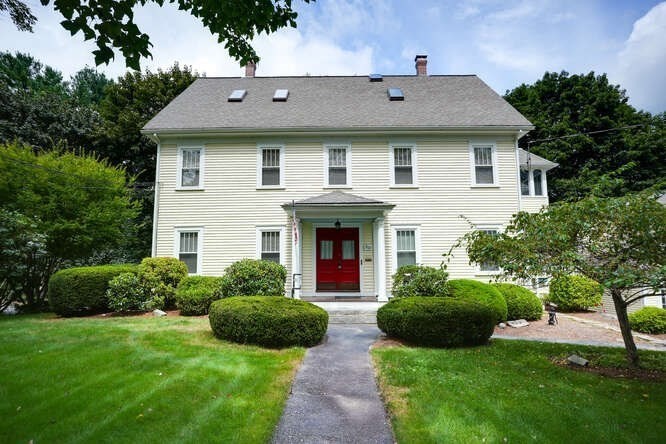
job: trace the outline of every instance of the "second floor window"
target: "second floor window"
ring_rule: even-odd
[[[392,146],[392,184],[394,186],[416,185],[416,159],[414,146],[408,145],[404,146]]]
[[[493,145],[475,145],[473,148],[474,174],[474,185],[493,185],[496,181],[495,175],[496,175],[493,158]]]
[[[327,171],[326,172],[327,186],[349,186],[350,184],[349,176],[350,162],[350,154],[349,146],[341,146],[336,145],[332,146],[327,146],[327,155],[326,159],[327,163],[326,167]]]
[[[280,147],[262,147],[260,150],[260,181],[259,185],[263,187],[272,187],[281,185],[281,153],[282,151]]]
[[[198,148],[182,148],[180,151],[180,168],[178,180],[178,186],[184,188],[202,188],[202,160],[203,156],[202,149]]]

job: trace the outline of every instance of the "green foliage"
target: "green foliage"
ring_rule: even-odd
[[[180,281],[188,275],[187,266],[181,261],[175,258],[169,257],[157,257],[153,258],[144,258],[138,268],[138,275],[142,284],[149,296],[151,307],[161,309],[175,307],[175,293]]]
[[[462,300],[474,301],[488,306],[495,312],[495,324],[507,320],[507,304],[500,291],[491,285],[474,280],[466,279],[457,279],[449,281],[449,293],[451,297]]]
[[[29,147],[13,144],[0,147],[0,199],[6,211],[20,214],[28,224],[21,225],[24,237],[38,235],[44,242],[39,248],[22,255],[22,260],[25,265],[22,290],[25,304],[38,307],[45,301],[48,278],[68,261],[75,261],[87,258],[97,251],[118,246],[128,221],[135,216],[136,211],[129,198],[124,171],[110,166],[90,155],[78,156],[72,153],[46,152],[37,154]]]
[[[507,320],[511,320],[524,319],[529,321],[542,319],[543,311],[542,301],[531,291],[521,286],[508,283],[496,283],[492,285],[498,289],[506,301],[507,307]]]
[[[638,111],[627,103],[628,99],[625,92],[619,86],[610,84],[606,75],[585,74],[570,75],[566,72],[557,73],[546,72],[543,77],[532,85],[522,84],[505,95],[505,99],[530,120],[537,127],[520,140],[520,147],[529,147],[536,154],[559,163],[559,167],[548,172],[548,188],[551,201],[578,200],[596,189],[603,192],[605,196],[620,196],[632,191],[636,192],[659,183],[666,175],[666,152],[663,148],[666,137],[666,114],[653,115]],[[604,176],[617,171],[618,182],[598,187]],[[618,131],[598,132],[632,125],[642,126]],[[598,133],[560,139],[556,137],[583,133],[594,132]]]
[[[243,259],[234,263],[226,269],[222,281],[222,297],[241,296],[283,296],[285,291],[286,267],[271,261],[258,260],[252,259]]]
[[[651,334],[666,334],[666,309],[655,307],[651,307],[647,306],[629,315],[629,321],[632,329],[639,332]]]
[[[635,292],[635,288],[649,288],[656,289],[666,287],[666,256],[663,249],[666,244],[666,207],[655,199],[660,193],[653,190],[646,191],[617,198],[587,197],[576,202],[563,202],[552,205],[536,214],[519,213],[512,218],[505,231],[496,236],[490,236],[480,231],[473,231],[463,236],[457,245],[452,248],[449,257],[458,245],[464,245],[471,262],[479,263],[491,261],[499,266],[505,276],[521,279],[534,279],[543,276],[557,277],[572,274],[579,274],[599,282],[610,294],[615,304],[627,351],[628,358],[634,365],[638,365],[638,356],[628,323],[626,308],[628,304],[645,296],[643,292]],[[551,288],[550,299],[554,299]]]
[[[226,298],[215,302],[210,306],[209,319],[214,335],[219,338],[235,342],[256,344],[267,347],[312,346],[320,343],[326,333],[328,322],[328,313],[321,308],[307,302],[283,297],[258,296],[254,297],[247,297]]]
[[[377,316],[377,324],[380,329],[389,336],[405,340],[418,345],[441,347],[453,347],[485,344],[493,333],[496,322],[496,314],[491,306],[478,302],[447,297],[420,297],[416,296],[407,298],[395,298],[378,309]]]
[[[558,305],[558,310],[566,312],[577,311],[584,311],[590,308],[601,305],[603,293],[603,287],[597,282],[584,276],[576,275],[565,275],[552,279],[550,286],[549,301]]]
[[[448,296],[448,287],[447,285],[448,273],[441,268],[430,267],[419,265],[407,265],[399,268],[393,276],[393,286],[392,291],[393,297],[428,296]]]
[[[141,284],[140,278],[134,273],[121,273],[110,280],[108,284],[107,295],[109,308],[117,312],[144,311],[148,308],[149,298],[149,294]]]
[[[212,302],[222,298],[221,287],[222,281],[222,277],[200,276],[190,276],[182,279],[176,290],[175,296],[176,306],[180,311],[181,315],[191,316],[195,316],[208,314],[209,308]]]
[[[7,11],[9,14],[12,21],[18,30],[32,32],[37,19],[31,12],[29,7],[26,4],[19,0],[0,0],[0,12]]]
[[[123,273],[137,273],[137,265],[106,265],[104,266],[78,267],[61,270],[54,274],[50,279],[48,285],[48,296],[51,307],[54,312],[62,316],[75,316],[103,312],[108,310],[107,290],[111,279]]]
[[[114,49],[119,50],[124,57],[128,68],[140,70],[140,59],[152,57],[149,47],[153,46],[148,35],[141,32],[134,20],[134,7],[148,3],[154,3],[162,7],[165,0],[97,0],[93,6],[84,1],[60,0],[42,0],[42,4],[46,5],[52,3],[55,10],[64,16],[61,26],[73,35],[81,32],[85,40],[94,40],[97,46],[96,50],[92,51],[97,65],[110,62],[114,57]],[[223,2],[210,2],[203,0],[166,0],[169,3],[177,3],[180,10],[186,11],[199,20],[224,46],[232,57],[244,64],[259,58],[250,43],[258,34],[274,32],[283,27],[296,27],[297,13],[291,8],[291,0],[267,0]],[[14,19],[15,9],[11,9],[16,27],[30,27],[35,19],[22,1],[17,1],[23,10],[22,20]],[[303,0],[306,4],[311,0]]]

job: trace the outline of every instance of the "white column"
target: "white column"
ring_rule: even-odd
[[[302,230],[300,220],[296,219],[295,223],[295,227],[292,225],[292,285],[293,283],[293,274],[302,274],[301,263],[301,256],[302,234]],[[301,289],[297,289],[292,291],[295,299],[300,299],[301,293]],[[292,224],[294,223],[292,220]],[[302,275],[301,278],[302,281]]]
[[[381,217],[374,220],[374,237],[375,265],[375,286],[378,297],[378,301],[388,301],[388,296],[386,292],[386,272],[385,237],[385,229],[384,218]]]

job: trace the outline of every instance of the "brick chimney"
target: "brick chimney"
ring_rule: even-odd
[[[427,55],[416,55],[415,59],[415,63],[416,71],[417,76],[427,76]]]
[[[256,62],[252,61],[249,61],[245,67],[245,76],[248,77],[255,77],[256,66]]]

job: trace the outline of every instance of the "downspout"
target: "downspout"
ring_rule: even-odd
[[[160,181],[159,183],[160,169],[160,152],[161,142],[157,134],[158,133],[153,133],[152,137],[157,143],[157,147],[156,166],[154,184],[155,190],[154,200],[153,223],[151,254],[152,257],[156,257],[157,251],[157,239],[158,219],[159,195]]]
[[[521,129],[515,139],[515,152],[516,162],[517,170],[516,168],[517,180],[518,202],[518,212],[522,211],[522,198],[520,166],[520,159],[519,152],[518,141],[521,136],[522,131]]]

